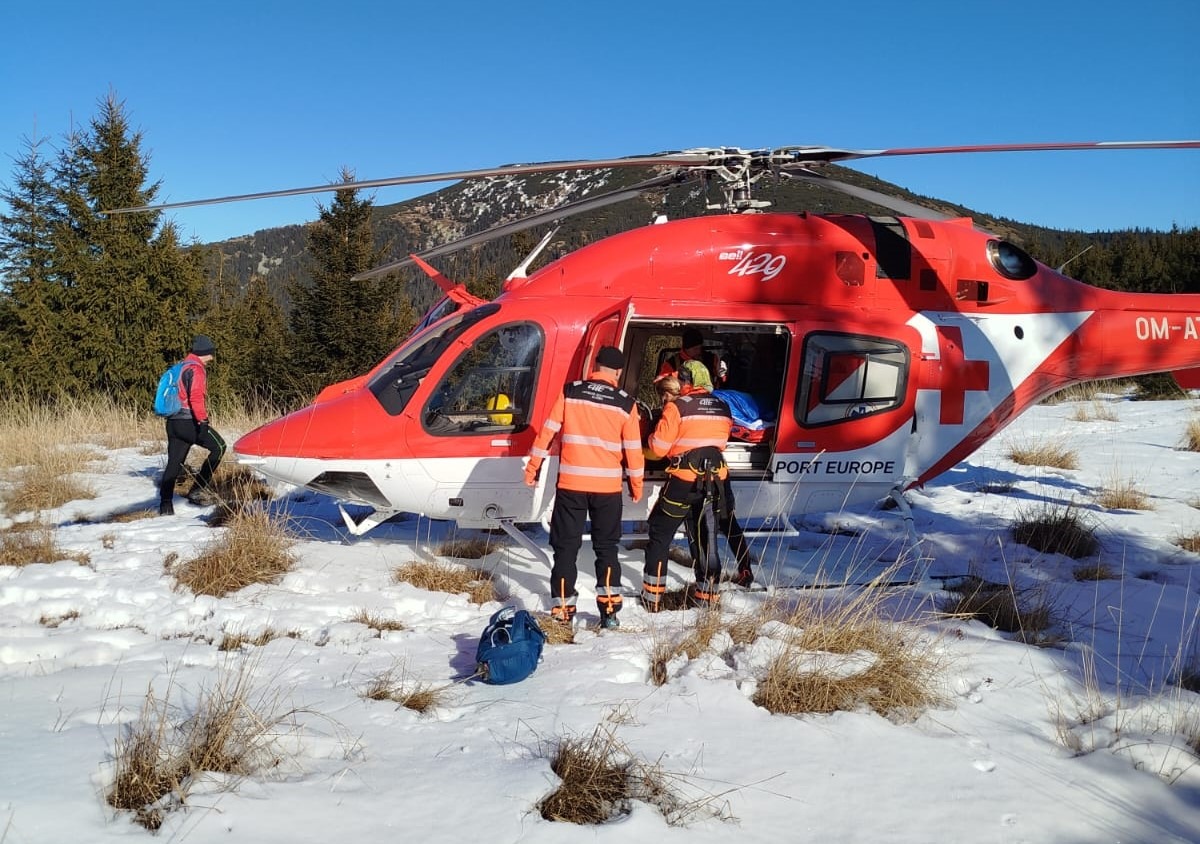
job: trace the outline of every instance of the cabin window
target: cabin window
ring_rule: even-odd
[[[484,335],[459,357],[430,395],[422,414],[424,428],[433,435],[455,435],[467,433],[488,434],[512,432],[527,427],[537,372],[544,345],[543,333],[536,324],[526,322],[503,325]]]
[[[859,418],[892,410],[902,404],[906,390],[909,356],[907,348],[900,344],[871,337],[826,333],[808,335],[805,341],[798,398],[797,417],[805,426],[818,426]]]
[[[500,306],[490,303],[470,310],[440,326],[430,333],[417,334],[408,342],[404,343],[394,355],[369,381],[368,387],[389,414],[394,416],[400,414],[432,367],[457,338],[480,320],[497,312]]]

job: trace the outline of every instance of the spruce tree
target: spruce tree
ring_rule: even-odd
[[[69,135],[56,169],[57,196],[65,215],[55,226],[51,274],[62,295],[60,323],[66,336],[61,353],[62,388],[72,391],[102,392],[115,398],[148,401],[163,365],[183,353],[203,301],[202,256],[198,250],[182,251],[173,223],[159,225],[159,212],[110,215],[105,210],[152,203],[159,184],[147,185],[148,159],[141,151],[142,133],[131,131],[123,103],[110,93],[86,131]]]
[[[58,292],[50,280],[54,220],[59,217],[55,191],[50,179],[51,163],[42,153],[46,138],[23,139],[24,152],[15,160],[13,185],[0,194],[10,211],[0,215],[0,376],[0,383],[8,389],[28,389],[28,384],[54,383],[54,352],[62,342],[55,313],[59,307]]]
[[[300,379],[307,382],[310,393],[329,383],[344,380],[367,371],[398,344],[415,322],[411,306],[395,275],[364,281],[351,281],[351,277],[383,262],[383,252],[375,247],[372,229],[372,200],[358,198],[356,190],[350,188],[338,190],[329,206],[321,205],[319,219],[310,226],[308,236],[312,280],[310,285],[294,285],[291,290],[293,308],[289,319],[294,338],[293,357]],[[343,169],[342,181],[353,181],[353,173]]]

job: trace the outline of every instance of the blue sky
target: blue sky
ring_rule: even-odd
[[[933,0],[844,4],[689,2],[474,2],[411,3],[221,0],[200,4],[138,0],[1,4],[0,181],[9,185],[24,137],[44,136],[57,143],[73,121],[88,122],[111,89],[124,101],[134,127],[140,130],[165,202],[317,184],[335,180],[345,165],[363,179],[494,166],[503,163],[631,155],[686,147],[818,144],[862,148],[1057,141],[1200,139],[1199,5],[1192,0],[1048,0],[982,4]],[[1200,151],[1109,151],[962,155],[878,161],[859,168],[918,192],[1035,224],[1084,229],[1200,226]],[[316,196],[171,211],[184,237],[209,241],[316,218]],[[409,186],[379,190],[375,202],[392,203],[428,190]]]

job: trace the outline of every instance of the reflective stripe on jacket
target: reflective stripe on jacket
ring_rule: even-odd
[[[667,403],[663,409],[662,417],[649,439],[648,446],[654,454],[668,459],[678,457],[698,448],[711,447],[724,451],[733,423],[728,404],[707,392],[697,391]],[[696,474],[685,466],[668,467],[668,474],[687,480],[695,480]],[[722,465],[718,475],[723,480],[728,474],[727,467]]]
[[[622,455],[629,474],[631,492],[641,496],[644,471],[644,456],[641,449],[640,428],[635,400],[622,390],[617,389],[615,381],[594,371],[586,381],[572,382],[564,388],[536,439],[530,454],[530,466],[535,471],[549,454],[549,448],[556,435],[561,432],[560,462],[557,484],[559,488],[583,492],[620,492],[622,480]]]

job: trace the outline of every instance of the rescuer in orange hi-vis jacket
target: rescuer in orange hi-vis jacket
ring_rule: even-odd
[[[712,380],[705,366],[695,359],[682,363],[678,376],[682,389],[679,398],[665,403],[661,419],[649,438],[648,447],[651,453],[668,459],[668,479],[648,519],[648,543],[646,547],[641,603],[649,612],[658,612],[666,589],[667,557],[669,545],[681,522],[685,522],[691,544],[698,550],[693,562],[696,581],[688,595],[693,605],[711,605],[717,602],[722,566],[716,552],[716,512],[722,508],[722,493],[728,472],[723,455],[733,423],[730,410],[725,402],[711,394]],[[701,519],[708,522],[706,531],[700,531]]]
[[[643,489],[644,464],[636,400],[616,386],[625,361],[620,349],[606,345],[596,354],[596,369],[586,380],[569,383],[558,398],[533,445],[525,471],[525,483],[534,486],[540,468],[556,435],[561,435],[556,498],[551,518],[550,539],[554,559],[551,575],[551,616],[569,625],[576,614],[577,559],[586,522],[590,518],[597,580],[596,595],[602,628],[616,628],[622,603],[618,549],[621,534],[623,455],[632,501],[639,502]]]

